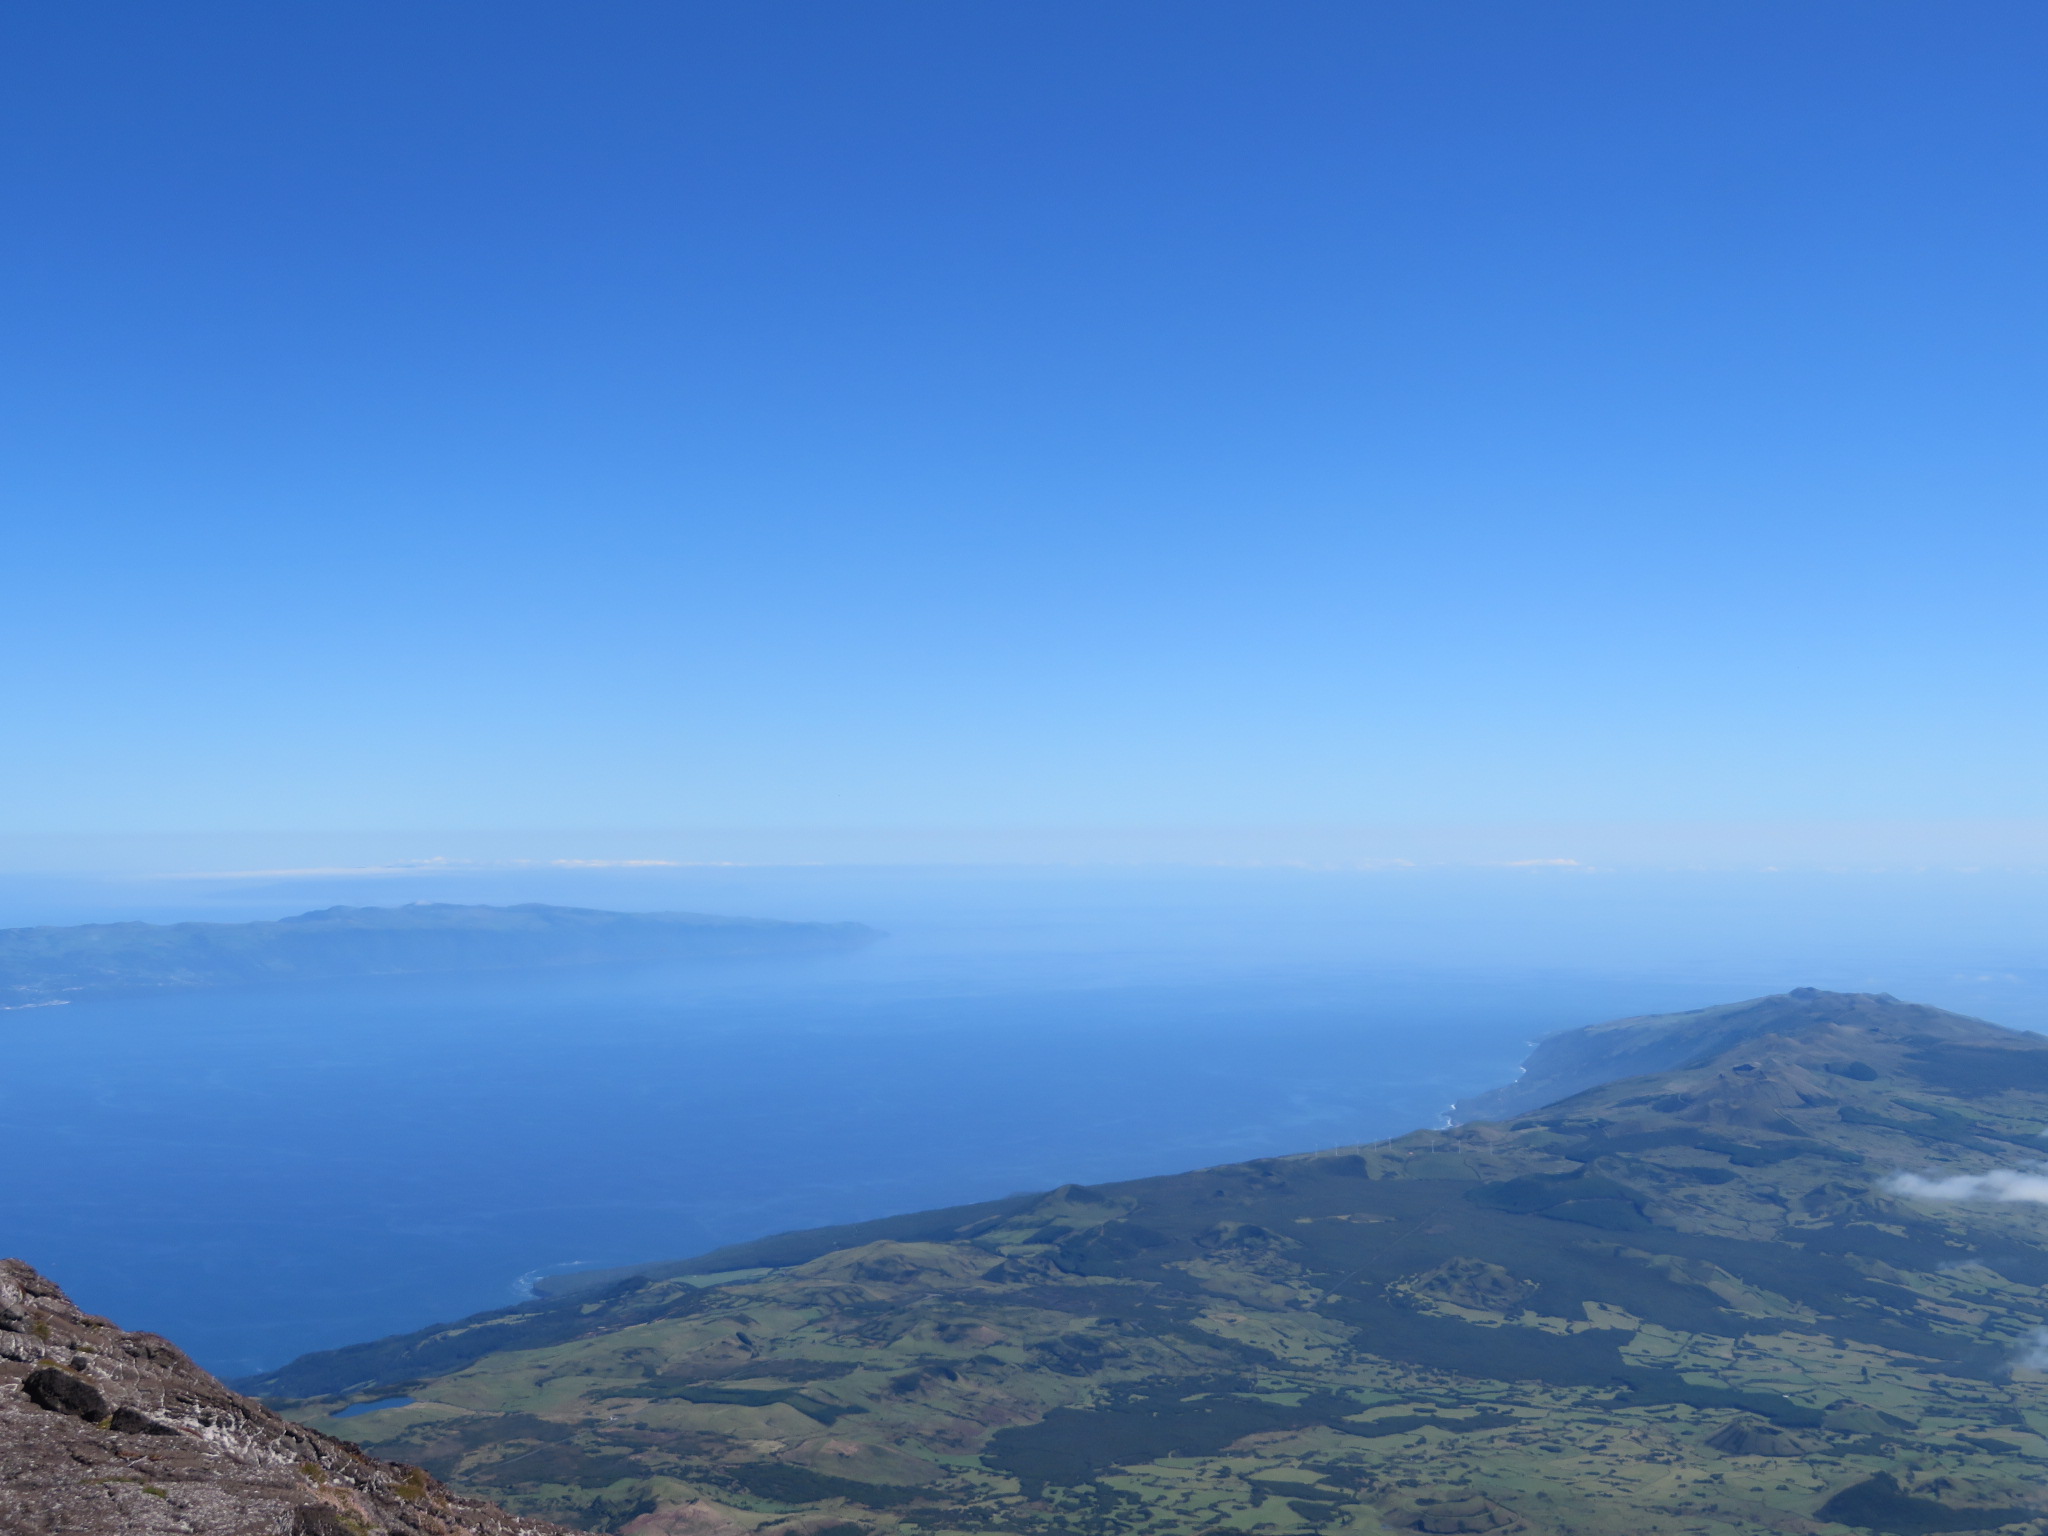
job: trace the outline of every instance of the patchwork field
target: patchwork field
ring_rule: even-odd
[[[1900,1170],[1939,1180],[2025,1165],[2048,1124],[2048,1041],[1885,998],[1802,992],[1699,1015],[1706,1057],[1589,1090],[1525,1118],[1418,1133],[1383,1143],[787,1237],[620,1277],[545,1302],[300,1361],[253,1385],[294,1416],[537,1516],[640,1536],[926,1532],[1535,1532],[1596,1535],[2048,1529],[2048,1377],[2034,1367],[2048,1323],[2048,1215],[2034,1202],[1980,1199],[1986,1184],[1898,1186]],[[345,1406],[396,1394],[413,1403],[334,1420]]]

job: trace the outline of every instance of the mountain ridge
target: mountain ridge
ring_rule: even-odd
[[[1930,1017],[1943,1012],[1923,1005],[1903,1004],[1889,994],[1839,994],[1803,987],[1786,993],[1665,1015],[1639,1015],[1554,1033],[1537,1041],[1516,1081],[1453,1105],[1452,1124],[1511,1118],[1561,1101],[1577,1093],[1626,1078],[1679,1068],[1689,1060],[1714,1055],[1762,1032],[1780,1031],[1800,1015],[1788,1016],[1787,1004],[1815,1023],[1842,1010],[1832,999],[1856,998],[1855,1006],[1921,1010]]]

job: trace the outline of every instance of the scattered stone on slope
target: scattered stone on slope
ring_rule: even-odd
[[[76,1308],[57,1287],[19,1260],[0,1260],[0,1531],[12,1536],[413,1536],[567,1536],[561,1528],[454,1495],[416,1468],[371,1458],[357,1447],[294,1424],[226,1388],[159,1336],[128,1332]]]

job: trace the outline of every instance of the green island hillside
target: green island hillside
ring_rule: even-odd
[[[134,922],[0,929],[0,1006],[37,1006],[110,991],[569,965],[802,953],[849,947],[880,936],[862,925],[772,921],[682,913],[626,913],[535,904],[500,906],[423,903],[387,908],[338,906],[273,921],[157,924]]]
[[[1603,1027],[1546,1049],[1664,1063],[1519,1115],[1350,1147],[782,1237],[596,1280],[523,1306],[303,1360],[244,1385],[295,1418],[535,1517],[640,1536],[911,1536],[915,1533],[1530,1533],[1602,1536],[2048,1531],[2048,1219],[2027,1176],[2048,1125],[2048,1040],[1890,998],[1802,991],[1722,1009]],[[348,1407],[397,1397],[412,1401],[336,1419]]]

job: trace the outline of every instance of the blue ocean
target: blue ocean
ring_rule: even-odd
[[[1413,874],[1263,870],[888,870],[848,868],[334,879],[314,874],[243,884],[15,879],[0,891],[5,922],[268,917],[344,901],[523,900],[871,922],[887,936],[851,954],[636,968],[590,968],[122,996],[0,1013],[11,1178],[0,1246],[46,1270],[90,1309],[169,1335],[223,1375],[517,1301],[541,1275],[681,1256],[778,1231],[1378,1138],[1439,1122],[1452,1100],[1510,1079],[1533,1037],[1605,1018],[1703,1005],[1803,985],[1889,991],[2030,1028],[2048,1021],[2037,885],[1943,877],[1587,877],[1539,870]]]

